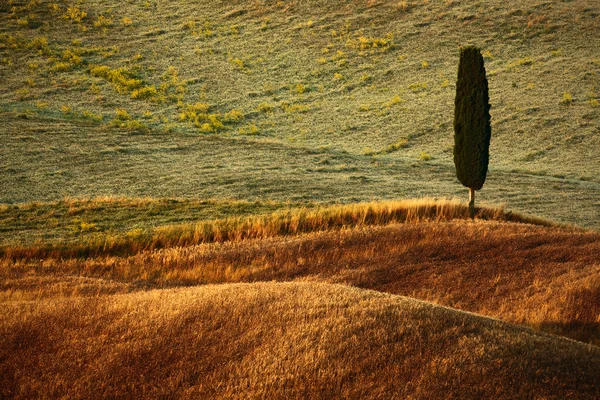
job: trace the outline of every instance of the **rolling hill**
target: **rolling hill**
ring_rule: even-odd
[[[598,348],[481,317],[402,297],[335,285],[307,283],[262,283],[258,284],[235,284],[148,291],[140,293],[92,298],[59,299],[38,304],[22,303],[1,305],[4,316],[0,326],[0,378],[3,397],[26,398],[36,397],[163,398],[407,398],[521,398],[534,396],[549,398],[595,398],[599,390],[600,352]]]
[[[506,398],[596,399],[600,394],[600,104],[600,5],[588,0],[556,1],[237,0],[169,1],[12,0],[0,3],[0,339],[0,398]],[[456,180],[452,156],[453,110],[459,47],[470,44],[481,47],[489,80],[492,123],[491,157],[487,182],[478,196],[478,217],[471,222],[464,202],[467,192]]]
[[[403,223],[388,219],[393,207],[375,204],[291,213],[292,219],[281,219],[282,214],[265,215],[251,224],[231,225],[206,243],[144,250],[130,254],[109,253],[83,257],[59,247],[40,258],[38,253],[6,251],[0,261],[0,362],[3,397],[84,397],[137,398],[160,397],[190,398],[209,397],[331,398],[448,397],[519,398],[537,396],[552,398],[594,398],[600,389],[598,344],[600,339],[600,234],[532,219],[527,223],[508,222],[500,210],[478,210],[480,219],[469,221],[467,205],[415,202],[396,208],[395,214],[409,216]],[[191,232],[181,227],[168,231],[186,236]],[[218,220],[211,223],[223,230],[229,225]]]
[[[65,246],[15,249],[5,248],[0,260],[3,296],[6,301],[42,300],[59,296],[91,296],[156,288],[191,285],[267,281],[313,281],[348,285],[412,297],[536,328],[598,345],[600,341],[600,298],[600,234],[572,228],[549,226],[546,221],[526,220],[526,224],[506,221],[506,215],[496,209],[480,210],[479,216],[489,220],[468,221],[468,207],[458,203],[420,202],[368,204],[279,214],[266,215],[260,218],[221,220],[190,226],[161,227],[156,237],[125,234],[123,243],[116,236],[83,243],[74,242]]]
[[[598,229],[600,192],[598,148],[599,5],[589,1],[382,1],[279,1],[127,2],[13,1],[0,5],[1,140],[0,202],[8,204],[99,196],[164,197],[325,202],[348,202],[403,198],[467,196],[454,177],[452,158],[452,116],[459,45],[479,44],[485,57],[492,105],[492,135],[490,173],[480,199],[492,203],[505,203],[512,209]]]

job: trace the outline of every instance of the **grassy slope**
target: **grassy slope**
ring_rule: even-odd
[[[217,283],[300,280],[344,284],[412,297],[521,324],[595,344],[600,344],[600,278],[600,236],[595,233],[492,221],[471,223],[438,221],[315,232],[298,236],[215,243],[150,251],[126,257],[111,255],[85,259],[54,258],[13,261],[1,259],[0,294],[3,302],[36,301],[66,296],[96,296],[108,293],[137,291],[152,288]]]
[[[492,158],[489,177],[480,199],[509,204],[510,208],[599,229],[600,167],[598,139],[599,7],[591,2],[467,1],[421,2],[350,1],[236,2],[215,0],[199,2],[81,2],[13,1],[0,4],[0,203],[49,202],[2,208],[0,242],[76,241],[95,230],[120,235],[167,224],[268,212],[314,202],[341,202],[423,196],[464,196],[464,189],[455,181],[452,162],[452,107],[458,46],[469,42],[483,47],[490,84],[493,122]],[[298,397],[406,393],[422,398],[457,396],[518,398],[532,396],[592,398],[598,391],[598,348],[406,299],[320,283],[340,283],[410,296],[496,317],[596,344],[599,338],[598,234],[496,223],[448,223],[364,228],[273,239],[166,249],[127,257],[1,261],[0,322],[2,395],[36,396],[146,395],[177,392],[183,396],[292,393]],[[307,280],[311,283],[232,285],[155,291],[145,289],[211,283],[264,281]],[[110,196],[178,197],[176,204],[168,200],[57,201],[66,197]],[[147,99],[133,98],[145,87]],[[93,67],[108,66],[108,76]],[[238,199],[202,201],[183,198]],[[135,386],[141,373],[149,378]]]
[[[404,197],[465,195],[452,173],[452,109],[458,45],[469,43],[481,45],[486,55],[493,108],[492,156],[489,179],[481,195],[485,201],[507,203],[511,208],[596,228],[600,195],[597,124],[598,58],[598,6],[582,0],[566,4],[549,2],[410,2],[406,10],[396,2],[372,1],[316,2],[221,2],[216,0],[192,5],[185,2],[130,2],[116,6],[111,2],[60,2],[56,11],[46,1],[31,5],[16,2],[16,14],[3,4],[0,48],[3,89],[0,99],[2,114],[2,203],[111,195],[331,201],[349,201]],[[131,90],[90,73],[94,65],[123,68],[159,94],[145,99],[133,99]],[[180,120],[180,113],[199,101],[208,105],[210,114],[220,115],[226,127],[218,132],[202,133],[202,125]],[[80,22],[64,17],[70,5],[88,13]],[[225,114],[238,109],[245,117],[240,121],[225,121]],[[114,122],[117,108],[125,109],[133,119]],[[565,91],[574,97],[571,105],[561,104]],[[421,160],[421,151],[432,155],[431,161]]]
[[[455,221],[372,226],[359,224],[362,217],[340,230],[315,232],[297,236],[223,242],[145,252],[128,257],[109,256],[84,259],[56,259],[2,260],[0,272],[0,367],[3,396],[22,398],[102,395],[108,397],[140,398],[173,394],[183,397],[332,397],[388,397],[393,393],[424,398],[456,396],[518,398],[530,396],[593,398],[598,391],[600,290],[600,239],[595,232],[492,221]],[[411,296],[592,343],[588,345],[424,303],[368,291],[361,288]],[[275,281],[302,282],[184,287],[204,283]],[[466,212],[465,205],[447,204],[446,209]],[[325,217],[324,210],[316,210],[312,218]]]
[[[156,227],[232,218],[241,218],[301,207],[309,208],[313,205],[307,203],[301,204],[288,202],[260,201],[253,202],[224,200],[210,200],[131,198],[118,198],[110,197],[79,200],[68,199],[55,202],[36,202],[0,207],[0,246],[10,244],[30,245],[34,243],[51,243],[56,242],[77,243],[98,235],[124,235],[150,230]]]
[[[262,283],[249,285],[225,285],[150,291],[139,294],[51,301],[41,304],[20,303],[0,305],[5,316],[0,323],[0,383],[3,397],[95,397],[126,398],[169,397],[188,398],[329,398],[333,397],[368,398],[521,398],[534,396],[548,398],[595,398],[599,389],[600,353],[598,348],[406,298],[335,285],[296,283]]]
[[[63,258],[134,254],[145,250],[256,238],[263,238],[353,227],[429,221],[445,221],[469,218],[468,205],[458,201],[426,199],[329,205],[311,203],[297,204],[288,202],[200,201],[176,199],[107,199],[61,201],[53,203],[28,203],[15,206],[6,206],[0,209],[0,231],[6,235],[6,240],[0,240],[0,257],[14,259]],[[557,223],[536,217],[512,213],[504,208],[477,206],[476,218],[485,220],[508,221],[558,227]]]

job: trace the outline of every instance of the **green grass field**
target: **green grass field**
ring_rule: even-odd
[[[478,198],[491,204],[506,204],[508,208],[590,228],[600,229],[599,83],[600,55],[598,51],[600,7],[588,1],[554,2],[543,1],[483,2],[287,1],[123,2],[12,2],[0,4],[0,75],[3,87],[0,96],[0,203],[53,202],[66,198],[125,197],[195,199],[219,201],[328,203],[423,197],[466,197],[466,190],[456,181],[452,159],[453,105],[459,45],[474,44],[482,47],[488,73],[492,119],[491,159],[488,180]],[[20,227],[3,219],[3,235]]]

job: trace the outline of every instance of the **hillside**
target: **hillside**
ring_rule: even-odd
[[[486,202],[505,203],[512,209],[599,229],[600,169],[598,123],[599,24],[600,6],[591,1],[417,1],[349,0],[332,3],[321,1],[284,1],[122,2],[13,1],[0,4],[0,75],[2,79],[0,141],[0,202],[58,201],[66,197],[133,196],[293,201],[341,202],[421,197],[467,196],[455,178],[452,160],[452,117],[458,46],[472,43],[482,47],[488,73],[492,111],[491,173],[480,197]]]
[[[521,328],[497,321],[397,296],[334,285],[301,283],[261,283],[160,290],[124,295],[49,301],[42,304],[21,303],[0,305],[5,316],[0,323],[0,389],[3,397],[28,398],[42,396],[50,398],[78,397],[131,398],[328,398],[340,396],[350,398],[521,398],[528,397],[593,399],[599,391],[600,353],[598,348]]]
[[[168,232],[170,236],[157,236],[158,243],[172,243],[165,248],[152,249],[155,244],[141,236],[129,238],[124,247],[114,245],[119,239],[99,243],[106,253],[74,244],[53,250],[7,248],[0,262],[0,301],[40,301],[65,296],[94,296],[176,286],[263,281],[302,281],[338,283],[411,297],[520,324],[594,344],[600,344],[600,297],[600,234],[558,227],[505,222],[503,213],[488,211],[489,221],[466,222],[468,207],[454,204],[431,204],[416,202],[393,209],[392,204],[353,205],[353,213],[345,214],[334,208],[283,218],[287,214],[275,214],[247,222],[219,221],[191,227],[160,228],[159,232]],[[208,234],[209,242],[195,245],[190,240],[201,233]],[[403,223],[390,217],[395,214],[412,216]],[[121,254],[125,248],[138,251],[132,254]],[[444,218],[443,213],[457,217]]]
[[[80,256],[76,246],[94,241],[73,242],[65,247],[17,249],[6,246],[0,264],[0,383],[3,398],[44,398],[82,397],[139,398],[172,396],[178,398],[268,398],[395,397],[433,398],[446,397],[520,398],[529,397],[593,399],[600,388],[600,323],[600,234],[491,209],[480,209],[477,220],[469,221],[467,206],[456,202],[432,203],[421,200],[408,203],[372,203],[303,210],[288,209],[270,214],[159,228],[172,242],[168,247],[154,249],[144,236],[129,237],[129,254],[119,247],[105,247],[96,255]],[[6,210],[19,213],[34,226],[44,219],[45,211],[35,218],[36,206]],[[93,213],[115,202],[71,202],[77,210]],[[204,231],[206,243],[178,245]],[[199,213],[206,204],[184,203]],[[143,207],[166,206],[154,201],[140,202]]]
[[[251,0],[158,1],[8,0],[0,4],[0,398],[408,398],[597,399],[600,389],[600,3],[587,0],[436,0]],[[466,44],[481,47],[490,88],[492,135],[487,182],[477,194],[477,218],[470,220],[466,189],[456,179],[453,158],[453,117],[459,49]]]

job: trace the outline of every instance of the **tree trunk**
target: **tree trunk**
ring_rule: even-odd
[[[469,205],[470,216],[474,221],[475,213],[475,191],[473,188],[469,188]]]

